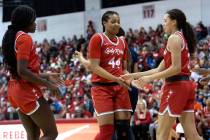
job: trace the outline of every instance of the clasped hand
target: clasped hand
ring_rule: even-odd
[[[59,88],[60,86],[64,86],[65,85],[63,80],[60,78],[61,74],[59,73],[49,73],[47,74],[48,76],[48,83],[49,81],[48,85],[49,91],[50,89],[52,93],[56,96],[60,96],[61,94]]]
[[[119,77],[123,80],[124,84],[126,84],[128,86],[133,86],[139,89],[143,89],[144,86],[150,82],[151,82],[151,80],[149,76],[143,76],[137,79],[133,79],[135,78],[131,75],[133,74],[124,74],[126,75],[122,75]]]

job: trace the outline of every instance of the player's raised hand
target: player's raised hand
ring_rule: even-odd
[[[130,89],[129,85],[127,84],[123,78],[119,77],[117,77],[115,81],[120,85],[128,89]]]
[[[119,76],[124,80],[124,82],[128,85],[130,85],[132,80],[133,80],[133,78],[132,74],[127,74]]]
[[[61,79],[62,74],[60,73],[48,73],[48,80],[57,85],[57,86],[64,85],[64,81],[65,80]]]
[[[143,84],[142,86],[139,80],[132,80],[131,83],[132,86],[138,88],[138,89],[142,89],[143,88]]]
[[[81,52],[77,51],[75,51],[74,56],[79,59],[80,63],[83,57],[84,58]]]
[[[90,66],[90,62],[86,59],[84,58],[81,52],[75,51],[74,55],[86,69],[86,70],[90,71],[91,70]]]
[[[141,89],[147,84],[151,82],[151,80],[149,76],[143,76],[137,80],[132,81],[132,83],[131,84],[136,87],[140,89]]]
[[[55,84],[49,81],[47,81],[47,85],[46,85],[49,90],[50,90],[53,95],[54,96],[58,97],[61,96],[61,93],[59,89],[59,88],[60,87]]]

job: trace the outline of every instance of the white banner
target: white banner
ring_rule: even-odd
[[[23,124],[11,124],[9,125],[0,125],[0,140],[27,140],[27,135],[25,130],[23,126],[21,125]]]

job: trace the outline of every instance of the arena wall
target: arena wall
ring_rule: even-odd
[[[138,29],[142,26],[148,29],[149,25],[155,28],[158,24],[162,23],[162,18],[165,12],[170,9],[175,8],[179,8],[185,12],[189,22],[195,26],[199,21],[203,21],[204,25],[210,25],[210,15],[208,10],[210,7],[210,1],[208,0],[165,0],[167,1],[149,2],[151,3],[138,4],[126,6],[110,8],[102,9],[97,13],[97,18],[93,19],[95,21],[98,19],[97,25],[101,20],[101,15],[107,10],[114,10],[120,13],[122,27],[126,30],[129,28]],[[87,23],[84,22],[87,21],[87,13],[92,13],[89,11],[87,12],[83,12],[67,14],[40,18],[37,18],[37,21],[42,25],[39,25],[40,30],[42,30],[42,26],[46,26],[46,31],[38,31],[32,35],[35,41],[41,42],[45,38],[50,39],[54,38],[60,41],[63,36],[68,37],[72,37],[75,33],[75,35],[80,36],[81,34],[85,35]],[[0,23],[0,40],[1,40],[5,31],[7,27],[8,23]],[[2,20],[2,7],[0,7],[0,17]],[[96,28],[100,31],[101,31],[101,28]]]

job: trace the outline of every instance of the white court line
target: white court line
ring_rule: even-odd
[[[89,128],[90,127],[89,123],[88,125],[84,125],[84,126],[73,129],[70,130],[60,134],[58,136],[56,139],[57,140],[64,140],[69,137],[83,130],[84,129]]]

